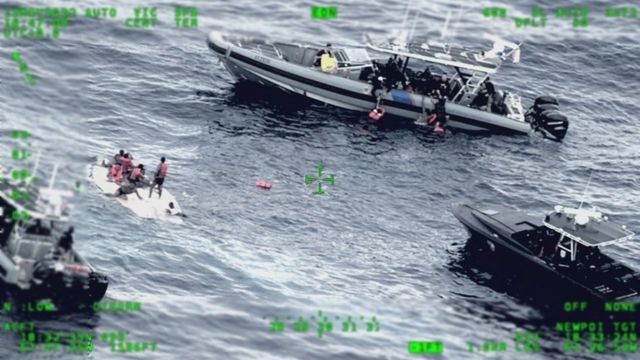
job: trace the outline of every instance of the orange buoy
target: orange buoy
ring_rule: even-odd
[[[272,186],[271,184],[265,181],[261,180],[259,180],[258,182],[257,180],[256,186],[260,188],[266,189],[270,189]]]
[[[433,130],[435,133],[441,134],[444,134],[445,130],[443,126],[442,128],[438,123],[438,126],[437,124]]]
[[[384,108],[380,107],[376,107],[371,111],[369,115],[370,119],[374,121],[378,121],[384,116],[385,110]]]

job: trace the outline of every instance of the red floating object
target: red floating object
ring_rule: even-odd
[[[369,115],[370,119],[374,121],[378,121],[383,117],[385,113],[385,109],[381,107],[376,107],[371,111]]]
[[[261,181],[257,181],[256,186],[265,189],[271,189],[272,185],[266,181],[260,180]]]
[[[436,133],[440,134],[444,134],[445,130],[444,128],[439,125],[435,125],[437,126],[432,130]]]

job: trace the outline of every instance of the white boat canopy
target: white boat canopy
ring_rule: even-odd
[[[496,37],[486,36],[484,37],[494,41],[493,48],[487,52],[473,50],[432,41],[420,44],[414,43],[403,43],[399,44],[392,42],[372,42],[370,36],[365,35],[365,40],[368,48],[381,52],[420,60],[428,62],[466,69],[476,72],[481,72],[489,74],[493,74],[497,72],[502,63],[504,57],[517,52],[518,60],[514,59],[514,63],[519,61],[519,45]],[[504,54],[505,47],[511,49],[511,52]]]
[[[497,58],[486,58],[480,53],[473,53],[466,49],[457,47],[447,47],[442,44],[408,44],[406,49],[398,48],[392,45],[375,45],[368,43],[367,46],[373,50],[381,52],[420,60],[450,66],[457,67],[483,73],[495,74],[502,62]]]
[[[577,243],[587,248],[591,247],[604,246],[632,239],[635,235],[624,226],[617,225],[608,221],[607,217],[594,209],[592,210],[568,208],[560,206],[556,206],[552,212],[545,217],[543,224],[547,227],[561,234],[560,240],[558,244],[559,248],[569,253],[571,257],[571,261],[575,261],[578,248]]]
[[[589,247],[608,245],[632,239],[635,234],[622,226],[609,222],[606,216],[595,210],[579,209],[568,208],[560,206],[556,206],[553,212],[546,216],[544,221],[544,225],[577,242],[584,246]]]

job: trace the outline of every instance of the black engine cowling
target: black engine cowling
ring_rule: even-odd
[[[533,129],[542,133],[544,136],[558,141],[563,139],[568,129],[568,118],[559,112],[559,105],[557,99],[551,96],[542,96],[535,99],[534,103],[525,114],[525,120],[530,123]]]
[[[533,106],[533,109],[535,113],[539,114],[545,111],[552,110],[559,110],[559,106],[556,104],[539,104]]]
[[[104,296],[108,285],[108,280],[106,276],[92,271],[87,272],[85,266],[69,264],[65,264],[63,270],[56,267],[61,265],[52,259],[45,259],[38,262],[34,265],[33,278],[32,282],[35,291],[40,293],[44,297],[52,298],[56,304],[67,304],[98,301]]]
[[[534,102],[534,105],[550,104],[559,105],[559,104],[556,98],[552,96],[541,96],[537,98],[536,98]]]

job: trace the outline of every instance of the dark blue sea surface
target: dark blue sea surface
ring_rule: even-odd
[[[523,43],[521,64],[507,64],[491,79],[501,88],[519,93],[528,107],[537,95],[554,94],[571,122],[567,136],[561,144],[533,136],[449,134],[440,138],[410,124],[370,124],[365,114],[334,108],[256,85],[237,85],[206,46],[205,37],[211,29],[287,40],[358,44],[364,32],[381,32],[400,27],[407,2],[350,0],[337,2],[338,20],[310,20],[310,6],[322,4],[304,1],[160,1],[136,3],[63,1],[58,4],[80,10],[58,39],[0,39],[0,162],[10,162],[10,129],[28,129],[34,136],[33,147],[42,150],[41,175],[49,175],[55,162],[61,164],[56,184],[69,188],[78,180],[85,181],[86,191],[75,199],[76,249],[111,280],[105,300],[141,301],[141,312],[60,315],[38,320],[41,327],[58,331],[125,332],[129,341],[157,342],[157,351],[130,355],[114,352],[98,340],[92,354],[19,353],[20,336],[5,331],[0,338],[0,359],[124,359],[417,359],[406,350],[409,340],[443,340],[445,359],[564,359],[563,336],[545,323],[545,310],[503,282],[516,282],[507,266],[491,272],[466,261],[467,232],[449,211],[458,202],[504,204],[541,216],[555,204],[578,205],[589,177],[593,173],[586,199],[618,222],[640,232],[639,201],[638,59],[640,54],[638,19],[605,19],[604,8],[618,3],[599,1],[590,4],[591,22],[587,29],[573,29],[571,20],[554,17],[556,6],[583,6],[583,2],[491,2],[413,1],[420,14],[415,34],[438,36],[448,10],[465,9],[450,25],[457,43],[476,46],[484,31]],[[137,159],[151,166],[166,155],[170,169],[165,185],[178,199],[188,217],[182,226],[139,218],[112,199],[106,198],[86,179],[89,164],[124,147]],[[309,333],[269,332],[270,319],[316,315],[319,310],[335,319],[333,332],[319,337],[313,327]],[[157,6],[159,23],[154,29],[129,29],[123,23],[136,6]],[[512,346],[516,331],[540,331],[542,345],[539,353],[516,353]],[[326,196],[313,196],[314,186],[304,186],[304,175],[312,175],[320,162],[337,181],[325,187]],[[549,20],[544,28],[516,29],[512,17],[528,17],[533,5],[547,10]],[[607,248],[607,253],[639,270],[640,242]],[[173,19],[174,6],[197,7],[199,23],[196,29],[177,28]],[[507,341],[510,350],[503,353],[469,353],[468,342],[481,344],[485,341]],[[117,19],[91,19],[84,16],[85,7],[116,6]],[[30,86],[9,54],[18,50],[38,83]],[[484,18],[481,6],[505,6],[511,20]],[[6,1],[0,8],[47,6],[45,1]],[[343,333],[341,321],[351,315],[358,322],[357,333]],[[637,358],[637,354],[594,355],[587,353],[570,358]],[[365,322],[376,316],[381,331],[367,332]],[[256,180],[272,181],[271,191],[256,188]],[[532,283],[533,293],[545,295],[545,285]],[[1,322],[15,321],[16,315],[0,315]]]

